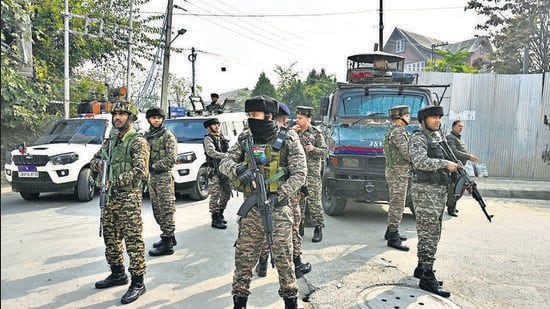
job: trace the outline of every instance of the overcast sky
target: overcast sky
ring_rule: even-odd
[[[344,81],[347,55],[370,52],[378,41],[379,29],[379,0],[341,0],[337,1],[315,0],[278,0],[274,1],[258,0],[174,0],[174,4],[187,9],[187,13],[179,9],[174,9],[172,27],[173,33],[184,27],[188,31],[173,42],[174,47],[199,50],[196,65],[196,83],[203,87],[202,97],[208,103],[210,92],[224,92],[240,88],[253,88],[261,72],[265,72],[276,87],[278,77],[273,71],[276,65],[287,67],[294,62],[303,80],[311,69],[325,69],[327,73],[336,75],[338,81]],[[471,11],[464,12],[465,0],[424,0],[420,1],[400,0],[383,0],[384,43],[395,27],[452,43],[472,38],[476,33],[474,26],[482,20]],[[182,55],[172,53],[169,73],[191,80],[191,64],[187,59],[190,49]],[[162,13],[166,11],[167,1],[154,1],[150,6],[143,8],[141,12]],[[276,15],[280,16],[245,17],[241,15]],[[194,16],[185,14],[222,15],[218,16]],[[227,68],[226,72],[220,71],[222,66]]]

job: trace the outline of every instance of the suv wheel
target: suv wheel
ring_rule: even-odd
[[[77,197],[79,201],[87,202],[93,199],[95,191],[95,185],[91,170],[88,168],[83,168],[79,174],[77,185],[75,191]]]
[[[325,181],[323,181],[322,190],[322,204],[324,211],[327,215],[333,216],[337,216],[341,215],[344,211],[347,203],[347,199],[335,196],[328,192],[326,188]]]
[[[20,192],[21,197],[25,200],[31,201],[36,200],[38,200],[40,193],[34,193],[24,192]]]
[[[191,194],[191,198],[195,200],[203,200],[207,198],[208,196],[208,170],[206,166],[202,166],[199,170],[197,176],[197,178],[192,189]]]

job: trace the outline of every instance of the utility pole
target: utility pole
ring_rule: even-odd
[[[194,97],[196,92],[195,89],[195,63],[197,56],[197,55],[193,46],[190,52],[192,53],[188,55],[188,59],[192,64],[192,96]]]
[[[384,27],[383,22],[383,0],[380,0],[379,3],[380,8],[379,11],[379,51],[383,51],[383,31]]]
[[[130,0],[130,5],[129,3],[130,8],[129,17],[129,22],[128,43],[127,68],[126,78],[127,100],[130,101],[131,89],[131,63],[132,49],[133,21],[133,0]]]
[[[64,30],[64,118],[67,119],[69,118],[69,107],[70,103],[69,80],[69,19],[70,21],[68,0],[65,0]]]
[[[168,114],[169,113],[169,109],[167,101],[168,84],[168,80],[170,60],[171,31],[172,23],[173,0],[168,0],[166,21],[165,37],[164,52],[163,69],[161,91],[161,97],[160,108]]]

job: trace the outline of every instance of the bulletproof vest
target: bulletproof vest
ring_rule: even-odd
[[[151,165],[166,156],[166,152],[165,145],[167,137],[165,131],[166,133],[166,128],[162,128],[162,132],[158,135],[153,136],[147,135],[146,137],[150,147],[150,157],[149,164]]]
[[[443,168],[436,171],[425,171],[414,169],[414,172],[416,176],[415,182],[420,183],[425,183],[445,185],[450,183],[451,181],[450,175],[447,169]],[[433,140],[430,136],[426,135],[424,132],[420,131],[420,134],[424,134],[427,138],[428,145],[427,146],[427,156],[430,158],[446,159],[443,151],[438,141]]]
[[[205,137],[210,137],[213,141],[215,147],[215,151],[225,153],[227,152],[229,148],[229,144],[227,139],[223,138],[223,137],[220,133],[219,137],[211,134],[207,134],[209,135],[205,135]],[[215,169],[215,173],[219,173],[219,164],[221,160],[220,159],[216,159],[209,156],[208,156],[205,151],[206,158],[206,162],[208,167]]]
[[[394,165],[406,165],[408,162],[403,156],[396,148],[395,146],[390,145],[389,137],[391,133],[399,126],[394,124],[393,124],[386,133],[383,142],[385,158],[387,167],[391,167]]]
[[[253,144],[253,150],[258,168],[263,175],[266,182],[273,180],[266,187],[266,193],[276,193],[280,185],[289,178],[285,172],[285,169],[287,165],[287,162],[281,162],[280,151],[278,151],[272,146],[276,141],[275,137],[273,140],[266,144]],[[237,179],[236,186],[237,190],[245,193],[247,197],[253,190],[250,184],[243,186]],[[250,162],[247,156],[243,154],[245,159],[243,165],[249,166]]]
[[[121,139],[118,135],[114,137],[112,141],[113,145],[111,149],[111,165],[112,175],[120,175],[131,170],[132,168],[131,153],[132,151],[131,146],[139,135],[135,130],[131,130],[125,134],[124,138]],[[112,187],[116,190],[130,191],[134,191],[141,190],[141,179],[139,182],[135,183],[122,187]]]

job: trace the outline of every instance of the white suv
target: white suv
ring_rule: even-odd
[[[175,118],[165,120],[164,124],[166,128],[173,132],[178,142],[178,153],[175,165],[173,169],[173,173],[175,184],[175,191],[182,194],[189,194],[192,199],[197,200],[202,200],[208,197],[208,169],[206,165],[206,156],[204,152],[203,141],[207,131],[203,124],[205,120],[212,118],[217,118],[220,122],[220,130],[225,137],[230,140],[230,145],[234,144],[245,127],[247,119],[246,113],[240,112],[233,112],[207,116],[199,116]]]

